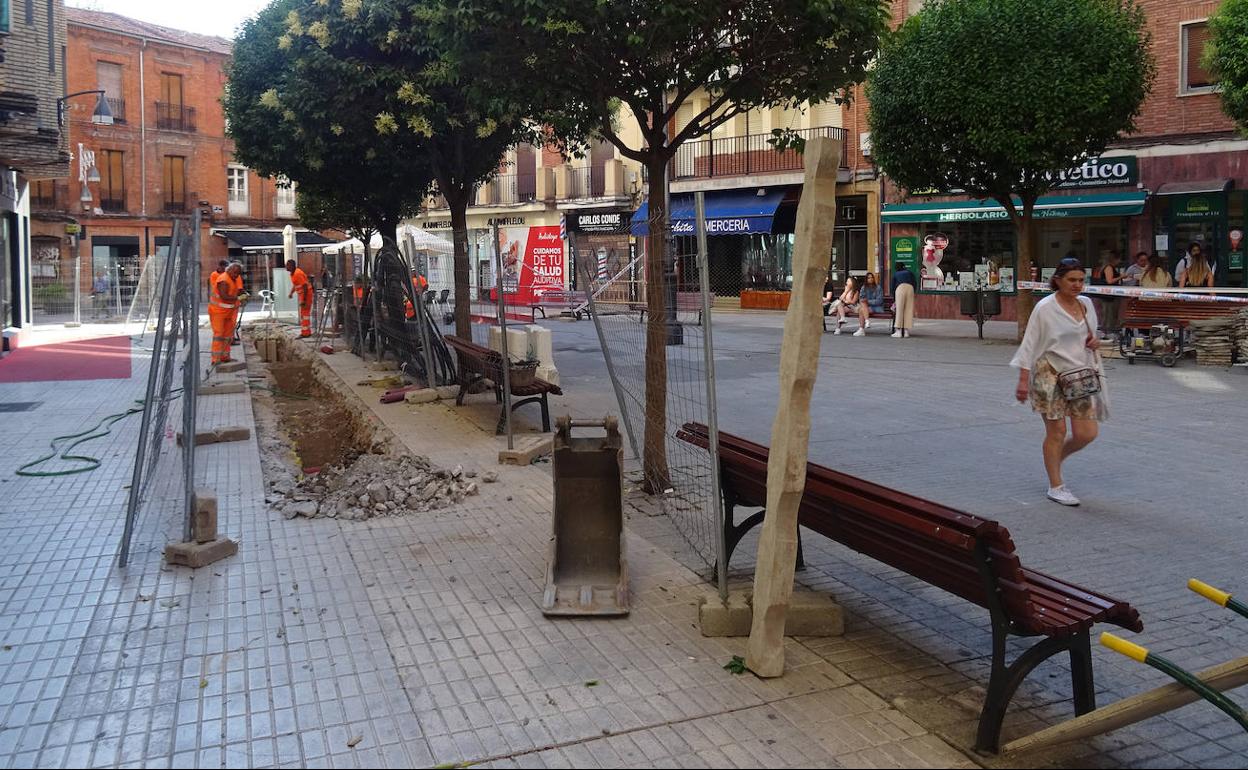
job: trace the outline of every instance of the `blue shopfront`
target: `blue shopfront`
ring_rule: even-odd
[[[706,192],[705,199],[711,290],[720,297],[739,297],[748,292],[788,291],[792,283],[792,255],[796,207],[801,187],[771,187]],[[671,196],[671,225],[676,249],[678,277],[682,288],[696,289],[698,278],[696,267],[696,220],[693,194]],[[633,215],[630,233],[643,239],[649,232],[649,205],[644,203]]]

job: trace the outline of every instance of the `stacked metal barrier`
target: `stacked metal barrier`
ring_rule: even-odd
[[[125,566],[129,562],[131,542],[137,517],[150,497],[152,482],[158,477],[166,444],[171,436],[170,411],[174,399],[182,398],[181,431],[183,438],[181,468],[177,484],[182,506],[184,539],[189,539],[195,471],[194,458],[199,352],[200,213],[197,209],[188,220],[174,220],[168,255],[159,259],[165,263],[152,271],[161,277],[159,284],[152,287],[151,297],[159,299],[155,314],[145,321],[145,328],[150,324],[155,330],[139,435],[119,555],[119,566]],[[174,390],[175,371],[181,384]]]

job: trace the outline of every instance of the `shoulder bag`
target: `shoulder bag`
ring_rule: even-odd
[[[1074,401],[1090,397],[1100,392],[1102,387],[1099,360],[1099,352],[1089,351],[1090,365],[1069,370],[1059,373],[1057,379],[1060,390],[1067,401]],[[1087,310],[1080,305],[1084,312],[1084,321],[1091,335],[1091,328],[1087,318]]]

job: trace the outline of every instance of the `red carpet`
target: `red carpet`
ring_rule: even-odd
[[[128,379],[131,375],[131,339],[127,336],[114,336],[28,347],[22,347],[0,360],[0,383],[110,379]]]

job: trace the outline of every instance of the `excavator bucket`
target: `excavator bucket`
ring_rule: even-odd
[[[611,416],[595,421],[575,421],[566,415],[557,420],[553,442],[552,463],[554,490],[553,526],[546,585],[542,601],[542,613],[552,616],[606,616],[628,614],[630,602],[624,544],[622,499],[623,485],[623,450],[617,420]],[[603,428],[606,436],[572,437],[572,429]]]

